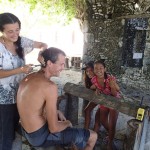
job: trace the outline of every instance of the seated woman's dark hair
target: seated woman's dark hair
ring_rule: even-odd
[[[92,86],[91,77],[90,79],[86,73],[86,69],[89,68],[91,68],[94,72],[94,62],[92,61],[87,62],[89,63],[84,64],[84,65],[82,69],[83,71],[84,69],[84,78],[85,86],[86,88],[90,88]]]
[[[105,61],[104,59],[99,59],[101,60],[97,60],[93,63],[96,64],[101,64],[105,67],[103,68],[106,68]]]

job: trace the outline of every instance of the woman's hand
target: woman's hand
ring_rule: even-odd
[[[110,88],[115,88],[116,84],[116,82],[114,78],[115,77],[110,77],[109,80],[109,84]]]
[[[96,95],[100,95],[101,94],[100,90],[96,88],[95,93]]]
[[[114,81],[110,81],[109,84],[110,88],[116,88],[116,82]]]
[[[115,89],[116,91],[120,91],[120,88],[116,81],[114,77],[111,77],[109,81],[109,85],[111,89]]]
[[[48,45],[47,44],[42,42],[34,41],[34,43],[33,47],[36,48],[40,49],[42,51],[46,49],[47,49]]]
[[[29,65],[26,65],[22,67],[21,68],[21,72],[26,74],[30,74],[28,73],[32,72],[33,68],[32,69],[32,64],[27,64]]]
[[[111,78],[110,76],[109,85],[111,89],[111,94],[114,96],[118,95],[117,94],[117,93],[120,89],[114,77],[112,76]]]
[[[41,56],[41,52],[43,51],[40,51],[38,55],[38,60],[37,58],[38,62],[39,62],[44,66],[45,66],[45,62],[43,57]]]
[[[42,51],[48,48],[48,45],[46,43],[42,43],[41,46],[40,51]]]

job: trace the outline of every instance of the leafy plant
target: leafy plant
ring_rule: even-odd
[[[31,14],[34,11],[40,11],[43,16],[44,14],[47,18],[49,20],[54,23],[68,24],[72,19],[73,18],[75,17],[79,19],[83,20],[85,9],[85,4],[86,4],[85,0],[8,0],[12,5],[12,3],[15,4],[17,6],[18,3],[21,2],[25,4],[25,5],[29,5]],[[4,0],[0,0],[0,3],[6,1]]]

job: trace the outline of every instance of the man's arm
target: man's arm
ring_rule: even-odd
[[[44,92],[46,103],[45,109],[46,113],[46,116],[48,124],[49,129],[51,133],[59,132],[67,128],[67,127],[71,127],[72,125],[70,121],[68,120],[62,121],[58,121],[58,117],[57,104],[57,86],[53,83],[51,82],[45,89],[45,94]]]

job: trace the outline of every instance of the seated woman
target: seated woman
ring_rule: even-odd
[[[96,61],[94,64],[94,70],[95,76],[91,79],[93,86],[92,84],[91,89],[96,89],[96,90],[98,94],[102,93],[108,95],[115,96],[113,97],[121,98],[120,94],[119,93],[120,88],[119,87],[114,76],[107,74],[106,71],[105,63],[102,61]],[[115,133],[116,124],[118,116],[118,114],[117,110],[112,109],[104,106],[102,105],[100,105],[100,110],[99,108],[98,112],[100,116],[100,122],[108,132],[108,142],[107,149],[109,150],[113,150],[113,141]],[[99,128],[95,128],[95,131],[98,131]]]
[[[91,61],[86,64],[85,65],[82,69],[83,71],[84,69],[84,79],[85,87],[89,89],[90,89],[90,88],[92,85],[91,78],[95,76],[94,71],[94,63],[95,62]],[[88,103],[84,110],[85,115],[85,119],[84,128],[89,129],[91,118],[91,113],[93,109],[97,106],[97,104],[92,102],[88,102]],[[100,125],[99,122],[100,124],[99,117],[99,113],[98,110],[95,116],[95,118],[94,131],[98,129]]]

